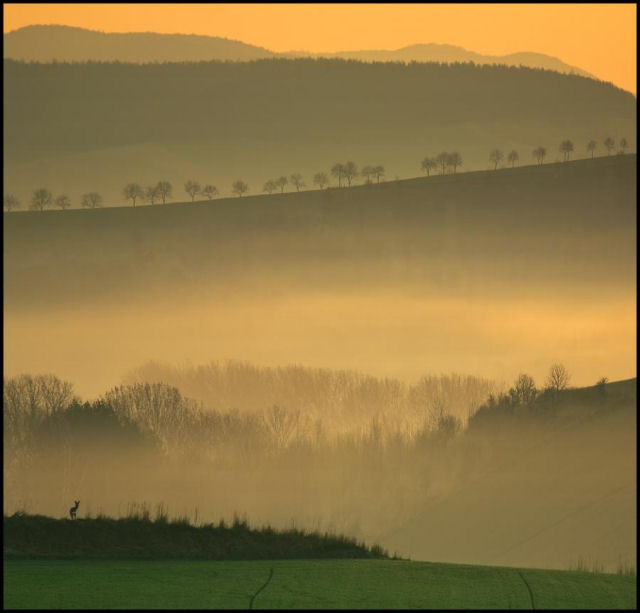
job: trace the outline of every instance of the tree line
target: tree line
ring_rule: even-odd
[[[384,165],[365,165],[360,170],[354,161],[348,161],[344,163],[335,163],[329,173],[337,180],[339,189],[345,185],[349,188],[358,176],[365,178],[364,185],[378,184],[385,175]],[[173,187],[170,181],[162,180],[153,185],[145,187],[136,182],[128,183],[122,190],[124,201],[130,201],[134,209],[138,200],[153,205],[159,200],[164,204],[173,196]],[[421,161],[420,170],[428,176],[432,171],[439,170],[442,176],[448,171],[455,173],[458,167],[462,166],[463,161],[459,151],[441,153],[433,157],[427,156]],[[50,207],[57,207],[63,210],[71,207],[71,199],[65,193],[55,197],[48,188],[37,188],[32,194],[29,209],[42,211]],[[262,191],[268,194],[278,191],[284,193],[286,186],[290,184],[298,191],[307,186],[300,173],[293,173],[289,177],[283,176],[265,182]],[[220,194],[216,186],[209,184],[201,185],[197,180],[189,179],[184,183],[184,190],[193,203],[198,196],[211,200]],[[82,195],[80,202],[82,208],[97,208],[103,205],[103,197],[98,192],[89,192]],[[9,212],[21,207],[21,201],[13,194],[4,194],[4,209]],[[329,174],[321,170],[313,176],[313,184],[322,190],[330,184]],[[568,139],[560,142],[559,149],[564,161],[568,161],[574,150],[574,143]],[[239,179],[232,183],[231,192],[240,198],[250,190],[248,184]],[[489,159],[496,170],[505,157],[503,150],[496,148],[490,151]],[[531,152],[538,165],[542,165],[547,154],[547,148],[540,146]],[[508,163],[513,167],[520,161],[518,150],[511,150],[506,157]],[[609,156],[615,148],[616,142],[612,137],[608,137],[602,142]],[[593,159],[599,143],[593,139],[587,142],[586,149]],[[630,146],[625,137],[619,140],[618,154],[623,155]]]

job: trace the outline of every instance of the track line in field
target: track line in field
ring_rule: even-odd
[[[531,603],[531,608],[535,610],[536,606],[535,608],[534,596],[530,586],[519,569],[516,569],[516,571],[519,575],[526,586],[530,597]]]
[[[265,589],[271,580],[273,575],[273,568],[271,568],[270,571],[269,576],[267,580],[256,592],[251,598],[249,605],[249,610],[253,609],[253,606],[254,600],[261,591]]]

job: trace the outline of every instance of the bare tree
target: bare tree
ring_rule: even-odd
[[[158,185],[153,186],[148,186],[145,190],[142,198],[145,202],[149,202],[153,205],[155,204],[155,200],[159,197],[158,189]]]
[[[241,180],[236,180],[232,185],[232,193],[236,194],[240,197],[245,193],[248,191],[248,185],[244,182]]]
[[[512,401],[516,404],[527,404],[533,401],[538,393],[533,378],[526,374],[520,374],[513,387],[509,391]]]
[[[356,164],[352,161],[348,161],[344,166],[344,176],[347,181],[349,188],[353,179],[357,176],[358,172],[358,168]]]
[[[102,206],[102,197],[96,192],[85,193],[82,197],[81,202],[82,207],[94,209]]]
[[[313,179],[313,183],[318,186],[321,190],[323,189],[326,184],[327,186],[329,182],[328,175],[324,172],[319,172],[314,175]]]
[[[445,152],[442,152],[437,156],[435,160],[438,165],[440,166],[441,170],[441,174],[444,175],[445,173],[445,168],[448,162],[449,158],[449,154]]]
[[[211,201],[213,197],[218,194],[217,188],[214,186],[209,184],[204,186],[201,193]]]
[[[591,153],[592,160],[594,156],[594,152],[597,147],[597,142],[594,140],[590,140],[587,144],[587,151]]]
[[[300,414],[299,410],[291,412],[284,408],[274,405],[263,413],[263,423],[272,436],[275,443],[278,448],[286,447],[293,436],[300,419]]]
[[[162,203],[165,204],[167,199],[171,197],[172,193],[172,184],[167,181],[159,181],[156,187],[156,192],[158,196],[162,198]]]
[[[533,155],[536,159],[539,165],[541,165],[542,164],[547,152],[545,147],[540,146],[533,151]]]
[[[457,167],[462,165],[462,160],[461,155],[457,152],[453,152],[449,154],[448,165],[452,167],[453,167],[453,173],[456,174],[456,169]]]
[[[571,153],[574,149],[573,141],[567,140],[561,142],[559,149],[564,155],[564,160],[562,161],[567,161],[569,158]]]
[[[59,207],[61,210],[65,210],[65,209],[70,207],[71,203],[70,198],[66,195],[59,195],[55,200],[55,205]]]
[[[275,190],[277,186],[273,180],[269,180],[264,184],[263,189],[263,191],[268,193],[269,194],[270,194]]]
[[[339,183],[338,187],[341,187],[341,182],[345,175],[345,166],[341,163],[336,163],[331,169],[331,174],[338,179],[338,183]]]
[[[566,368],[563,364],[555,363],[550,368],[548,376],[545,383],[546,388],[557,394],[558,392],[567,388],[570,380],[570,376]]]
[[[192,180],[188,180],[184,185],[185,190],[191,198],[192,202],[194,201],[196,195],[198,195],[201,191],[201,187],[199,182]]]
[[[608,154],[609,155],[610,155],[615,146],[615,142],[612,137],[607,137],[604,141],[604,145],[607,150]]]
[[[508,154],[507,159],[512,165],[512,169],[514,167],[515,163],[519,161],[519,155],[517,151],[513,150]]]
[[[280,190],[283,194],[285,186],[288,184],[288,179],[284,176],[282,176],[275,180],[275,184]]]
[[[625,153],[626,148],[628,148],[628,143],[626,139],[624,138],[623,137],[620,141],[620,153],[623,154]]]
[[[497,166],[502,160],[504,156],[502,151],[498,149],[493,149],[490,153],[489,158],[492,163],[494,163],[494,170],[497,170]]]
[[[293,173],[290,177],[290,182],[295,186],[297,191],[299,192],[301,187],[304,187],[305,185],[303,181],[302,176],[300,173]]]
[[[38,210],[42,211],[48,206],[52,203],[53,195],[48,189],[44,188],[39,188],[33,192],[31,200],[31,204],[30,208],[34,210]]]
[[[380,178],[384,176],[385,172],[385,169],[383,165],[378,165],[373,167],[373,174],[376,178],[377,183],[379,184],[380,182]]]
[[[421,170],[429,176],[431,170],[437,169],[437,164],[435,160],[427,156],[422,160],[421,165]]]
[[[11,194],[4,194],[4,207],[9,213],[13,209],[20,207],[20,202],[18,198]]]
[[[371,183],[371,177],[373,174],[373,167],[369,165],[367,165],[362,168],[361,172],[361,176],[362,176],[366,179],[366,183]]]
[[[123,195],[126,200],[132,200],[133,207],[135,208],[137,198],[142,198],[144,194],[142,187],[137,183],[128,183],[123,189]]]

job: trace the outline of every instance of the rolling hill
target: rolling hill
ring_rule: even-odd
[[[208,361],[225,357],[271,365],[295,363],[351,369],[408,380],[429,372],[464,372],[510,380],[523,368],[544,379],[549,364],[561,358],[588,383],[603,375],[620,378],[635,376],[636,155],[625,155],[562,163],[394,181],[374,185],[162,205],[4,214],[5,362],[8,374],[28,371],[34,357],[43,372],[55,369],[88,393],[100,393],[124,372],[152,359]]]
[[[600,142],[597,154],[604,152],[602,141],[608,136],[626,139],[634,152],[636,97],[613,86],[582,77],[535,69],[500,66],[376,63],[329,59],[270,59],[247,62],[213,62],[134,65],[113,63],[65,64],[27,64],[5,59],[4,154],[6,190],[28,204],[33,190],[42,186],[70,196],[73,206],[78,206],[83,192],[101,192],[108,206],[123,203],[122,186],[134,180],[145,186],[165,179],[174,184],[174,201],[183,199],[183,185],[188,178],[215,185],[221,195],[229,195],[232,182],[240,178],[249,184],[249,194],[261,193],[264,181],[299,171],[309,188],[314,174],[350,159],[359,164],[384,164],[387,178],[417,176],[423,156],[456,149],[462,156],[462,170],[490,169],[489,152],[497,146],[506,153],[515,148],[524,164],[532,160],[532,150],[540,145],[547,148],[547,161],[560,160],[559,143],[568,138],[574,142],[576,157],[587,156],[586,143],[593,138]]]
[[[430,43],[410,45],[396,50],[373,50],[343,51],[332,53],[310,53],[302,51],[292,51],[280,54],[289,57],[315,57],[338,58],[372,62],[439,62],[443,63],[466,62],[472,62],[479,65],[488,64],[497,64],[511,66],[523,66],[579,75],[594,78],[591,74],[577,67],[571,66],[552,56],[531,52],[520,52],[498,56],[482,54],[467,50],[459,46]]]
[[[343,51],[331,53],[311,53],[303,51],[291,51],[280,53],[238,41],[212,36],[177,34],[162,34],[150,32],[111,33],[60,25],[31,25],[4,34],[4,58],[28,61],[48,62],[52,61],[79,62],[88,61],[151,62],[222,61],[247,61],[264,58],[288,57],[325,57],[383,62],[473,62],[477,64],[502,64],[512,66],[520,65],[586,76],[593,76],[580,68],[568,65],[557,58],[539,53],[516,53],[500,56],[485,55],[469,51],[459,46],[436,44],[415,44],[396,50],[377,50]]]
[[[245,61],[273,57],[274,53],[266,49],[241,42],[220,37],[185,34],[162,34],[151,32],[107,33],[83,28],[59,25],[31,25],[4,34],[4,58],[41,62],[82,62],[86,61],[121,62],[154,62],[221,61]]]
[[[551,411],[538,408],[540,421],[547,421],[546,427],[539,429],[515,420],[501,432],[491,428],[483,434],[471,428],[470,438],[493,440],[493,467],[439,500],[435,500],[421,513],[404,526],[378,539],[381,543],[415,559],[462,563],[555,568],[568,568],[580,561],[588,565],[597,564],[612,573],[619,564],[636,564],[636,507],[637,493],[635,463],[637,439],[636,379],[608,384],[606,406],[595,410],[601,392],[596,387],[568,392],[557,401],[556,412],[563,410],[573,416],[568,424],[549,422]],[[526,434],[527,444],[513,445]],[[505,448],[500,451],[500,437]]]

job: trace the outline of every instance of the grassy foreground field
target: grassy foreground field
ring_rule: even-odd
[[[4,608],[56,608],[73,609],[88,608],[216,608],[247,609],[252,601],[255,609],[300,608],[497,608],[632,609],[636,607],[636,577],[588,573],[442,564],[388,560],[181,561],[83,560],[4,560]],[[272,568],[273,576],[264,589],[270,574]]]

